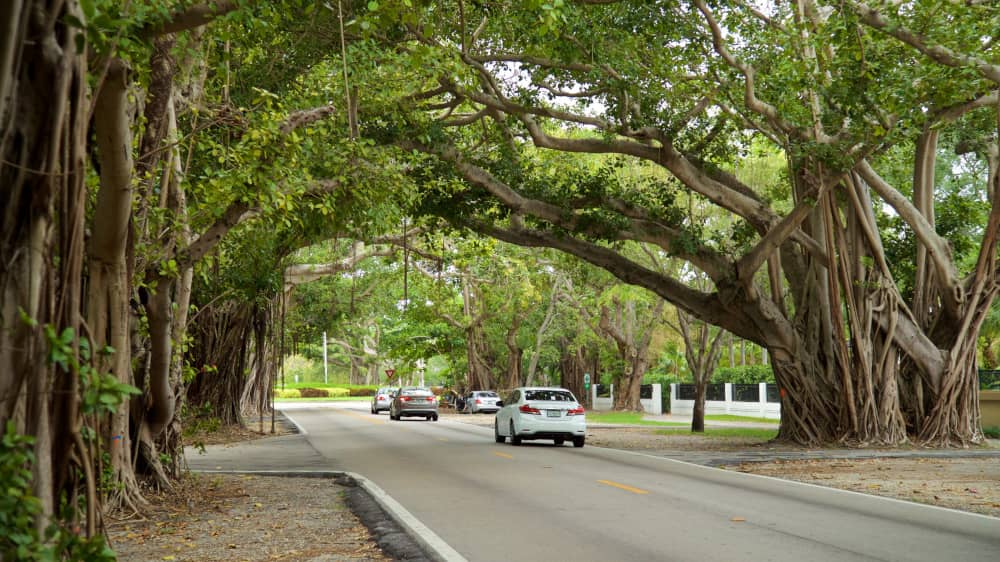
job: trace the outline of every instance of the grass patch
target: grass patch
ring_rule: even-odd
[[[778,433],[778,429],[740,428],[706,428],[705,433],[690,433],[689,436],[696,437],[701,436],[713,438],[735,438],[758,439],[761,441],[768,441],[777,437]],[[659,435],[667,435],[674,436],[681,435],[679,431],[662,430],[654,432]]]
[[[328,397],[306,398],[275,398],[275,402],[279,403],[286,402],[318,402],[341,401],[362,401],[367,402],[371,400],[371,397],[359,396],[343,396],[339,397]]]
[[[636,412],[595,412],[591,411],[586,413],[586,419],[588,423],[628,424],[633,425],[663,426],[678,427],[688,426],[691,424],[684,422],[666,422],[643,420],[644,414]]]
[[[369,389],[374,390],[378,388],[376,385],[356,385],[341,383],[304,382],[294,383],[296,382],[286,381],[283,388],[290,389],[313,388],[334,388],[357,389]],[[275,388],[279,389],[283,386],[279,384]]]
[[[722,414],[720,415],[706,415],[704,420],[719,421],[752,422],[778,424],[780,420],[760,417],[741,416],[729,414]]]
[[[991,427],[984,427],[983,432],[986,437],[993,439],[1000,439],[1000,426],[993,426]]]

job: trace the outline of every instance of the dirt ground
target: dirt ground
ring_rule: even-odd
[[[1000,517],[1000,457],[965,458],[878,458],[872,459],[780,461],[761,463],[743,463],[729,468],[741,471],[916,502]]]
[[[293,561],[326,562],[345,560],[391,560],[344,502],[344,488],[327,479],[193,474],[185,478],[174,493],[147,496],[152,506],[140,516],[107,520],[109,538],[121,561],[175,560],[180,561]],[[740,462],[725,468],[1000,517],[1000,457],[966,458],[892,458]],[[588,431],[588,445],[623,449],[682,458],[686,455],[795,450],[744,438],[715,438],[682,433],[657,434],[655,428],[593,428]],[[268,422],[262,435],[255,422],[246,428],[227,428],[190,437],[189,443],[215,444],[271,436]],[[463,416],[443,413],[442,417],[488,427],[493,416]],[[277,433],[289,431],[278,425]]]

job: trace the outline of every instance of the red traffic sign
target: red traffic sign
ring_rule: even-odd
[[[385,369],[385,372],[389,379],[393,378],[395,373],[395,369]]]

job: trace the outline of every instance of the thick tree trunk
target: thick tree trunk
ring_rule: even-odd
[[[247,367],[248,343],[252,337],[252,316],[247,306],[230,303],[218,303],[209,308],[201,310],[199,320],[192,333],[192,343],[188,351],[190,365],[197,370],[197,375],[187,388],[187,399],[192,408],[209,413],[223,424],[243,424],[239,403],[245,380],[244,373]]]
[[[600,380],[595,368],[592,373],[591,369],[597,357],[590,357],[584,348],[576,347],[571,347],[570,342],[564,338],[560,341],[560,346],[563,351],[560,360],[560,368],[561,378],[558,384],[569,390],[585,405],[590,405],[584,383],[584,373],[591,373],[593,381]]]
[[[48,3],[25,0],[13,0],[0,7],[0,202],[0,366],[0,428],[13,419],[19,431],[35,437],[32,485],[43,509],[35,524],[41,531],[55,518],[61,501],[77,491],[82,467],[80,461],[87,462],[87,450],[77,448],[81,420],[78,406],[79,374],[71,364],[66,370],[46,360],[46,327],[61,335],[68,329],[72,335],[66,350],[71,363],[81,360],[78,344],[83,324],[80,315],[85,200],[84,160],[88,114],[85,55],[76,48],[77,29],[65,23],[70,18],[85,21],[76,2]],[[99,509],[97,498],[88,498],[90,511]]]
[[[524,351],[517,345],[517,333],[524,316],[520,313],[516,313],[512,319],[511,324],[508,328],[505,339],[506,346],[508,351],[508,361],[506,377],[504,388],[509,389],[515,388],[522,385],[523,377],[523,355]]]
[[[705,429],[705,406],[708,381],[704,378],[696,379],[695,386],[695,397],[693,409],[691,431],[697,433],[702,433]]]

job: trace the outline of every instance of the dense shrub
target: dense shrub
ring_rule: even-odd
[[[328,389],[318,388],[303,388],[299,390],[301,398],[318,398],[329,397]]]
[[[330,397],[345,397],[350,395],[350,390],[346,388],[338,387],[325,389]]]
[[[367,397],[374,396],[376,389],[369,387],[354,387],[349,389],[349,396],[354,396]],[[347,388],[342,390],[348,390]]]
[[[711,378],[711,383],[733,383],[738,384],[771,383],[775,382],[773,371],[769,365],[744,365],[746,366],[726,367],[717,369],[713,374]]]
[[[302,397],[301,393],[299,389],[275,389],[275,397],[284,399],[293,398],[300,398]]]

